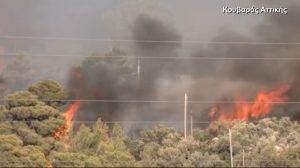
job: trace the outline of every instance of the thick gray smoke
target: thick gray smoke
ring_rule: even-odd
[[[299,34],[300,22],[298,18],[300,13],[297,9],[297,5],[289,6],[289,15],[267,15],[263,23],[254,28],[253,33],[248,36],[242,36],[232,32],[221,32],[213,41],[230,42],[250,42],[247,44],[227,44],[216,46],[211,46],[208,50],[195,52],[194,56],[200,56],[234,58],[241,58],[241,60],[223,60],[219,62],[215,61],[208,64],[204,63],[196,62],[189,64],[189,67],[202,76],[201,69],[201,65],[214,69],[216,71],[204,71],[210,76],[215,76],[215,80],[220,82],[222,84],[225,80],[230,80],[232,84],[238,83],[242,83],[242,88],[236,87],[229,95],[228,93],[223,95],[218,99],[225,100],[238,94],[251,96],[253,97],[256,92],[262,90],[268,90],[283,84],[292,84],[292,89],[288,92],[289,101],[299,101],[300,90],[299,89],[299,72],[300,62],[297,60],[290,60],[284,58],[299,58],[299,46],[290,43],[297,43],[299,40]],[[299,119],[299,104],[289,105],[284,105],[284,109],[276,111],[273,115],[287,115],[295,119]],[[266,59],[250,60],[248,58],[264,58]],[[279,58],[279,60],[270,60],[270,58]],[[284,43],[282,44],[269,44],[267,43]],[[192,78],[200,78],[197,75]]]
[[[297,32],[299,25],[297,19],[288,21],[289,25],[284,24],[287,18],[297,18],[300,13],[296,11],[290,10],[288,16],[267,16],[265,22],[255,28],[250,36],[237,35],[234,31],[224,31],[215,37],[213,41],[246,42],[250,44],[224,44],[208,46],[205,50],[199,50],[190,55],[194,58],[203,57],[242,58],[237,60],[225,59],[216,60],[194,59],[186,59],[182,60],[172,59],[160,59],[166,57],[189,57],[189,55],[180,55],[178,51],[182,48],[181,42],[182,38],[176,29],[160,20],[144,14],[138,16],[132,25],[132,37],[136,42],[134,50],[136,55],[140,58],[140,74],[137,74],[137,62],[131,60],[133,64],[130,70],[134,73],[129,73],[123,83],[117,86],[113,84],[123,78],[122,69],[115,69],[110,63],[108,66],[98,65],[93,69],[90,64],[89,68],[83,69],[91,77],[83,80],[89,85],[95,84],[96,89],[86,90],[81,90],[92,99],[101,99],[120,100],[121,97],[128,100],[165,100],[174,101],[183,100],[184,93],[187,92],[189,96],[189,100],[209,101],[228,100],[234,100],[235,96],[240,95],[247,96],[250,102],[257,92],[261,90],[268,90],[284,84],[292,84],[292,89],[289,93],[290,101],[295,101],[299,100],[299,90],[297,86],[298,78],[297,74],[299,63],[287,60],[271,60],[268,58],[276,58],[297,57],[298,47],[291,45],[270,45],[269,42],[294,42],[297,37],[290,32]],[[113,103],[94,103],[88,107],[93,109],[97,116],[110,120],[159,121],[182,121],[183,103],[133,103],[125,105],[122,103]],[[195,120],[202,121],[208,120],[207,115],[212,104],[189,104],[188,110],[194,110]],[[296,119],[298,111],[298,105],[285,105],[283,109],[276,110],[275,115],[289,115]],[[101,89],[106,93],[104,97],[98,96],[94,96],[97,89]],[[146,126],[138,124],[130,124],[134,128],[142,128]],[[276,39],[272,38],[274,34],[285,37]],[[247,58],[265,58],[267,59],[250,60]],[[88,116],[87,114],[82,114],[82,118]],[[262,42],[257,45],[251,42]],[[88,113],[95,119],[93,113]],[[119,86],[124,89],[118,89]],[[127,95],[123,97],[119,95]]]
[[[296,7],[293,3],[289,8],[289,15],[267,15],[262,23],[254,28],[252,32],[249,36],[241,35],[229,30],[220,32],[212,41],[223,42],[247,42],[238,44],[222,44],[209,46],[207,49],[194,52],[191,57],[219,57],[228,59],[210,60],[192,59],[185,61],[156,60],[150,63],[149,60],[144,60],[145,65],[142,64],[142,68],[141,72],[145,71],[143,76],[149,85],[155,83],[155,88],[147,87],[141,82],[140,87],[153,94],[150,98],[174,100],[182,100],[183,92],[188,92],[190,100],[210,101],[227,100],[234,100],[234,96],[243,96],[248,97],[251,102],[257,92],[263,90],[267,91],[285,84],[291,84],[292,88],[288,93],[289,101],[299,101],[299,73],[300,61],[290,60],[284,58],[299,58],[299,46],[290,43],[297,43],[300,23],[297,18],[300,14]],[[149,16],[139,16],[134,24],[133,33],[134,40],[165,41],[181,41],[174,39],[179,39],[180,35],[176,35],[173,28],[168,28],[167,32],[164,26],[157,26],[157,22],[163,25],[163,23],[149,19]],[[143,55],[166,56],[178,56],[175,43],[163,43],[147,44],[138,42],[136,45],[138,53]],[[169,105],[166,109],[161,105],[155,104],[153,108],[159,109],[157,113],[163,121],[163,113],[167,113],[168,117],[180,120],[182,117],[182,107]],[[274,110],[272,114],[278,116],[287,115],[294,119],[299,119],[299,104],[288,104]],[[189,109],[196,111],[196,118],[199,120],[207,120],[207,114],[211,104],[190,104]],[[152,112],[149,116],[156,116]],[[148,116],[144,112],[142,116]],[[161,27],[158,32],[157,27]],[[283,43],[281,44],[271,44],[273,43]],[[229,59],[231,58],[240,58],[238,59]]]
[[[297,18],[300,14],[295,8],[290,8],[288,15],[273,15],[267,16],[263,24],[257,26],[249,36],[240,35],[230,30],[220,32],[213,41],[230,42],[250,42],[246,44],[221,44],[208,46],[204,49],[194,51],[192,55],[180,55],[178,51],[182,48],[181,42],[182,38],[176,29],[160,20],[145,14],[139,15],[132,24],[132,36],[135,42],[134,54],[140,57],[140,74],[137,74],[137,60],[131,60],[131,73],[122,74],[123,69],[115,67],[111,64],[105,65],[86,66],[83,70],[89,77],[82,80],[88,85],[95,86],[95,89],[83,87],[82,91],[92,99],[104,99],[117,100],[121,98],[129,100],[162,100],[177,101],[183,100],[183,96],[186,91],[191,101],[203,101],[233,100],[236,95],[248,96],[250,102],[257,92],[261,90],[268,90],[284,84],[292,84],[292,90],[288,93],[291,101],[299,101],[298,75],[300,62],[282,59],[278,60],[270,60],[270,58],[279,58],[298,57],[298,47],[290,44],[272,45],[267,43],[282,43],[297,42],[300,23]],[[94,113],[109,120],[162,121],[182,121],[183,103],[133,103],[125,105],[121,103],[93,103],[91,117],[95,119]],[[212,104],[191,104],[188,109],[194,111],[195,121],[208,121],[207,115]],[[297,120],[299,105],[286,105],[275,112],[274,115],[289,115]],[[198,59],[161,59],[158,57],[210,57],[233,58],[242,58],[237,60],[227,59],[212,60]],[[94,96],[99,88],[104,96]],[[141,128],[146,126],[138,124],[131,124],[135,128]],[[249,60],[248,58],[267,58]],[[82,114],[81,118],[89,115]]]
[[[171,61],[158,58],[162,57],[176,57],[178,49],[181,47],[180,40],[181,42],[181,37],[177,31],[174,28],[164,24],[162,21],[152,18],[147,15],[139,15],[133,24],[132,33],[133,39],[136,40],[136,53],[137,57],[140,57],[140,64],[141,70],[139,76],[140,76],[139,87],[140,91],[139,95],[141,99],[151,99],[155,98],[157,85],[158,80],[164,72],[166,67]],[[176,41],[176,43],[161,43],[158,41]],[[159,59],[157,59],[143,59],[143,57],[155,57]]]
[[[300,38],[299,6],[292,1],[283,3],[289,5],[288,15],[271,14],[263,16],[263,20],[260,24],[246,30],[244,34],[235,30],[244,28],[237,23],[231,21],[244,16],[226,15],[220,12],[220,1],[212,1],[213,4],[218,4],[219,8],[213,7],[203,13],[205,6],[210,6],[206,2],[194,1],[188,3],[165,1],[157,4],[170,4],[171,9],[191,9],[191,16],[198,18],[193,20],[190,15],[176,12],[170,14],[175,21],[174,25],[160,13],[153,14],[145,8],[132,7],[127,10],[119,10],[119,19],[106,18],[115,28],[107,32],[100,28],[103,24],[99,18],[98,8],[100,1],[91,1],[92,4],[87,5],[87,9],[81,8],[83,2],[77,1],[78,5],[71,6],[67,11],[64,7],[70,4],[61,5],[60,12],[52,14],[57,6],[48,1],[37,3],[29,3],[36,9],[44,9],[32,12],[31,8],[23,15],[33,19],[27,23],[33,27],[28,27],[28,31],[17,23],[6,21],[1,31],[13,34],[10,30],[11,24],[15,29],[16,34],[24,35],[37,33],[36,35],[71,37],[130,39],[135,41],[108,43],[104,42],[52,40],[45,41],[37,40],[29,42],[23,39],[14,44],[16,49],[22,48],[30,53],[67,54],[91,55],[89,53],[106,53],[109,45],[126,48],[128,55],[134,55],[141,58],[118,59],[114,58],[89,58],[80,63],[83,58],[62,57],[58,59],[46,58],[45,57],[30,59],[30,65],[34,65],[28,76],[32,77],[31,82],[47,78],[65,82],[67,70],[77,62],[81,66],[71,70],[67,87],[71,92],[73,98],[81,99],[106,100],[166,100],[178,103],[157,102],[153,103],[147,102],[142,103],[124,102],[84,102],[76,119],[81,120],[89,120],[93,121],[100,117],[107,121],[123,120],[128,121],[163,121],[176,122],[172,126],[182,127],[177,121],[183,122],[183,105],[184,93],[188,94],[189,101],[203,101],[234,100],[235,96],[247,96],[251,102],[257,91],[271,89],[283,84],[290,83],[292,87],[288,94],[290,101],[300,101],[299,73],[300,61],[296,60],[270,60],[270,58],[280,58],[297,57],[300,50],[299,45],[287,44],[293,42],[298,43]],[[209,121],[207,115],[212,105],[211,103],[189,103],[188,111],[193,110],[195,121]],[[288,115],[299,120],[299,104],[289,104],[276,109],[275,115]],[[207,38],[206,34],[214,34],[212,41],[223,42],[250,42],[238,44],[209,44],[185,43],[190,37],[202,41]],[[236,23],[229,28],[221,28],[216,35],[210,28],[215,30],[223,19],[229,19],[227,24]],[[259,1],[256,5],[278,6],[283,1]],[[127,55],[124,51],[117,49],[113,49],[105,55],[112,56],[118,56]],[[135,128],[147,127],[147,122],[128,124]],[[245,17],[250,23],[257,18],[262,18],[262,15]],[[216,57],[227,58],[215,60],[205,59],[199,59],[199,57]],[[197,59],[165,59],[165,57],[181,58],[186,57],[192,57]],[[23,13],[14,13],[14,20],[18,20]],[[213,16],[207,14],[208,19],[202,20],[204,13],[210,11]],[[76,13],[78,15],[73,21],[68,18]],[[78,9],[82,10],[85,17],[79,16]],[[12,76],[12,73],[6,70],[6,76]],[[13,83],[17,83],[25,87],[23,83],[12,80]],[[7,8],[3,13],[14,11]],[[14,72],[17,79],[20,72]],[[242,58],[236,61],[229,58]],[[11,45],[6,45],[12,47],[11,52],[16,52]],[[10,7],[15,7],[16,0]],[[283,44],[268,44],[270,43],[285,43]],[[257,60],[253,58],[267,58]],[[198,31],[201,36],[197,38]],[[107,1],[107,6],[112,3]],[[139,14],[145,10],[145,14]],[[109,28],[110,24],[104,24]],[[127,17],[122,20],[123,15]],[[7,1],[3,5],[11,2]],[[64,23],[68,23],[66,28]],[[140,68],[138,72],[138,62]],[[116,28],[117,32],[113,32]]]
[[[142,57],[156,57],[177,56],[177,51],[180,47],[181,36],[175,29],[165,24],[160,20],[152,18],[147,15],[139,15],[132,26],[132,34],[136,43],[136,50],[135,54],[140,58],[140,65],[141,69],[139,75],[137,71],[137,59],[125,59],[113,58],[115,56],[122,56],[123,52],[118,49],[114,49],[106,55],[112,58],[89,58],[84,61],[81,67],[73,70],[69,83],[69,87],[74,97],[80,99],[105,100],[157,100],[161,94],[157,92],[160,85],[160,81],[165,73],[172,74],[166,70],[167,64],[171,64],[170,60],[158,59],[145,59]],[[172,107],[168,104],[161,105],[153,103],[133,103],[111,102],[100,102],[98,103],[93,102],[89,103],[84,103],[78,117],[82,120],[93,120],[99,116],[106,121],[128,120],[133,121],[141,121],[145,120],[149,121],[172,120],[173,118],[167,118],[170,114],[166,113],[179,108],[176,106]],[[145,41],[178,41],[179,43],[149,43]],[[148,125],[135,125],[130,123],[131,126],[139,129]],[[79,73],[80,78],[76,77]]]

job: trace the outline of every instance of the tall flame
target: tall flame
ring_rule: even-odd
[[[78,110],[80,107],[80,102],[74,102],[64,114],[65,120],[66,120],[66,124],[62,127],[58,128],[54,134],[54,137],[62,139],[65,145],[65,147],[69,147],[69,144],[67,142],[67,138],[68,134],[70,131],[72,127],[74,122],[73,119],[75,114]]]
[[[80,102],[76,102],[72,104],[69,108],[67,112],[65,113],[64,114],[66,121],[66,131],[67,133],[70,132],[71,129],[73,125],[73,119],[74,115],[78,110],[80,107]]]
[[[242,99],[238,99],[238,101],[234,102],[233,105],[220,104],[215,104],[211,109],[210,114],[209,112],[209,117],[217,120],[218,121],[222,121],[226,123],[230,123],[234,120],[246,121],[250,119],[250,118],[254,118],[256,119],[258,118],[267,116],[273,109],[275,105],[285,103],[288,99],[288,98],[285,94],[290,90],[291,86],[291,85],[286,84],[279,87],[270,91],[262,91],[258,92],[253,102],[246,102],[246,101]]]

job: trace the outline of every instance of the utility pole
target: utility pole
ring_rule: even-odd
[[[233,162],[232,149],[232,142],[231,135],[231,131],[229,128],[229,136],[230,150],[230,154],[231,164],[231,168],[233,167]]]
[[[141,68],[140,61],[140,57],[138,54],[137,59],[137,63],[136,61],[137,65],[136,70],[137,71],[136,78],[136,99],[139,100],[140,100],[141,95],[140,91],[141,92],[140,84],[141,74]],[[140,105],[141,107],[140,103],[137,103],[136,106],[136,112],[140,112],[140,108],[141,110]]]
[[[139,85],[140,81],[140,56],[138,56],[137,63],[137,85]]]
[[[187,129],[187,121],[186,123],[187,117],[187,94],[185,93],[184,109],[184,136],[186,139],[187,135],[187,131],[186,133]]]
[[[191,126],[190,130],[191,128],[191,136],[193,136],[193,112],[191,108],[190,115],[190,125],[191,123],[190,128]]]

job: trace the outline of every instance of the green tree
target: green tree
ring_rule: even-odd
[[[45,167],[49,165],[49,162],[47,161],[42,149],[40,147],[31,145],[24,145],[21,138],[14,134],[9,134],[11,135],[0,135],[0,151],[1,149],[0,155],[1,167]]]
[[[141,164],[144,166],[149,167],[153,166],[158,167],[194,167],[205,166],[207,167],[227,165],[217,154],[210,154],[202,147],[204,146],[201,141],[197,140],[192,137],[185,138],[181,135],[177,133],[175,129],[170,128],[162,126],[158,126],[153,129],[142,132],[140,137],[137,139],[132,141],[127,145],[131,148],[130,152],[131,151],[139,162]],[[204,140],[208,141],[208,138]]]
[[[65,121],[60,112],[56,109],[47,105],[43,102],[39,101],[38,96],[35,95],[27,91],[20,91],[7,95],[5,98],[6,101],[5,106],[0,106],[0,120],[3,121],[0,125],[0,136],[1,140],[0,153],[1,153],[0,162],[5,163],[5,166],[10,166],[15,167],[19,166],[32,167],[44,167],[49,166],[48,156],[51,151],[58,149],[57,147],[61,142],[53,137],[54,132],[65,124]]]
[[[51,80],[44,80],[31,85],[28,89],[28,91],[35,95],[37,95],[39,99],[44,101],[46,104],[55,108],[57,108],[62,105],[65,104],[64,101],[59,101],[62,100],[63,100],[67,98],[67,94],[65,90],[56,82]]]

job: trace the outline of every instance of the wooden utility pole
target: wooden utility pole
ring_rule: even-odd
[[[137,65],[137,82],[139,86],[140,80],[140,56],[138,56]]]
[[[193,136],[193,112],[191,109],[190,116],[190,126],[191,132],[191,136]]]
[[[229,136],[230,150],[230,155],[231,163],[231,167],[233,167],[233,162],[232,149],[232,142],[231,135],[231,131],[229,128]]]
[[[186,133],[187,129],[187,121],[186,123],[187,117],[187,94],[185,93],[184,109],[184,136],[186,139],[187,135],[187,131]]]

